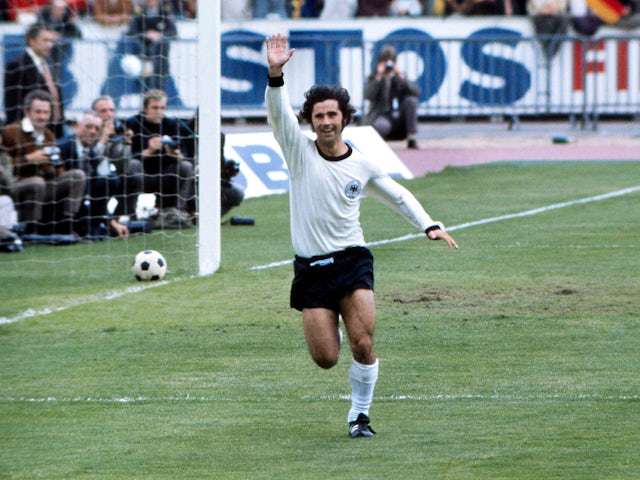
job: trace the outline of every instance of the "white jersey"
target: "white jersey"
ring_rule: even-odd
[[[291,232],[293,247],[296,255],[307,258],[342,250],[349,247],[366,245],[359,219],[359,205],[365,193],[383,202],[398,212],[418,229],[424,231],[433,225],[445,229],[439,222],[434,222],[411,193],[392,179],[376,164],[367,160],[356,150],[350,150],[344,157],[326,158],[321,155],[315,143],[301,131],[297,118],[291,108],[286,88],[268,86],[266,92],[268,119],[283,153],[289,171],[291,223]]]

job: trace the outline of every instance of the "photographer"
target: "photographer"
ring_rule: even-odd
[[[116,172],[120,179],[121,188],[116,195],[117,205],[114,214],[115,219],[125,215],[131,219],[135,219],[138,197],[143,191],[143,169],[142,162],[138,159],[132,158],[131,143],[133,132],[126,129],[125,124],[116,118],[115,103],[111,97],[105,95],[97,98],[92,102],[92,109],[102,120],[103,124],[101,136],[96,146],[97,154],[105,156],[115,166]]]
[[[233,208],[240,205],[244,198],[244,188],[238,183],[232,180],[239,172],[239,165],[236,161],[225,159],[224,155],[225,137],[224,132],[221,135],[221,217],[223,217]]]
[[[29,234],[49,234],[53,233],[66,234],[73,234],[73,220],[80,208],[86,182],[86,177],[83,171],[78,169],[65,170],[60,155],[53,132],[46,127],[52,115],[53,99],[47,91],[35,90],[25,96],[24,107],[24,118],[7,126],[3,138],[3,148],[12,159],[16,180],[11,191],[18,213],[18,221],[24,225],[24,233]]]
[[[144,169],[144,189],[146,193],[154,193],[156,197],[156,206],[159,210],[156,223],[160,228],[176,229],[193,227],[192,216],[194,212],[189,209],[195,190],[194,165],[184,158],[182,140],[180,133],[180,124],[177,119],[167,117],[167,96],[163,90],[149,90],[143,96],[142,112],[127,119],[127,129],[133,131],[131,149],[133,158],[141,161]]]
[[[417,115],[418,99],[421,90],[416,84],[408,80],[403,72],[399,70],[396,61],[396,50],[391,46],[383,46],[374,69],[367,79],[364,91],[365,98],[370,102],[369,111],[365,118],[365,123],[372,126],[385,140],[400,140],[407,139],[407,149],[418,149],[416,138],[418,119]]]
[[[233,180],[240,172],[239,165],[236,161],[225,158],[224,150],[225,146],[225,134],[221,132],[220,143],[220,155],[221,163],[220,167],[221,177],[221,219],[233,208],[240,205],[244,198],[245,192],[243,186]],[[185,141],[185,153],[187,157],[193,159],[196,164],[197,151],[198,119],[198,110],[195,115],[188,121],[181,124],[182,137],[187,139]],[[243,219],[234,218],[231,219],[232,224],[252,224],[253,219],[249,218]]]

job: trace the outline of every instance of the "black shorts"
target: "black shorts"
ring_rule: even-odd
[[[339,302],[347,294],[357,289],[374,289],[373,257],[370,251],[365,247],[353,247],[345,250],[326,255],[308,258],[304,258],[296,256],[294,262],[294,278],[292,282],[290,301],[291,307],[301,311],[304,308],[326,308],[339,312]]]

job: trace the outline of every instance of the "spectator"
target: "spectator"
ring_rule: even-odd
[[[567,0],[528,0],[527,5],[527,12],[533,24],[535,33],[539,36],[538,39],[547,60],[551,60],[558,51],[561,45],[561,37],[567,34],[569,25],[568,6]]]
[[[572,25],[574,29],[578,34],[588,36],[593,36],[599,29],[603,25],[603,21],[589,8],[585,0],[569,0],[570,7],[569,7]]]
[[[634,29],[640,27],[640,0],[622,0],[621,2],[623,6],[623,12],[621,18],[614,24],[612,26],[624,29]]]
[[[356,14],[357,17],[389,16],[391,0],[358,0],[358,6]]]
[[[369,111],[365,118],[365,123],[370,124],[386,140],[396,140],[407,139],[407,147],[411,149],[419,149],[415,138],[418,122],[417,111],[420,88],[414,83],[408,80],[405,75],[398,67],[396,63],[396,50],[391,46],[384,46],[380,52],[374,69],[368,77],[365,85],[364,96],[370,102]]]
[[[126,35],[135,40],[140,54],[151,63],[152,71],[146,80],[146,89],[164,89],[166,81],[170,73],[169,55],[170,51],[170,41],[177,36],[177,28],[170,14],[159,0],[144,0],[144,5],[140,13],[134,16],[130,23]]]
[[[347,18],[351,18],[355,16],[356,11],[358,4],[357,0],[324,0],[324,5],[320,14],[320,20],[343,20]]]
[[[43,6],[48,3],[49,0],[6,0],[6,7],[8,10],[8,17],[9,21],[24,21],[19,17],[26,16],[31,21],[33,21]]]
[[[253,18],[258,19],[264,18],[275,19],[284,19],[288,18],[288,15],[286,7],[286,0],[254,0],[253,13]]]
[[[51,0],[48,4],[44,6],[38,15],[38,23],[45,25],[51,30],[57,32],[59,36],[53,47],[49,57],[49,62],[53,70],[54,78],[58,78],[62,83],[63,66],[71,61],[73,54],[73,47],[72,40],[82,38],[82,32],[75,22],[76,18],[75,13],[65,0]]]
[[[15,179],[13,173],[13,163],[11,158],[7,154],[3,147],[0,151],[0,196],[6,195],[10,195]],[[0,131],[0,145],[3,145],[2,136],[2,131]]]
[[[446,0],[445,15],[458,14],[471,16],[472,15],[506,15],[505,4],[503,0]]]
[[[52,111],[53,99],[48,92],[41,90],[34,90],[26,96],[24,104],[24,118],[6,126],[3,138],[3,146],[12,160],[17,179],[12,189],[12,195],[17,207],[19,222],[24,223],[25,233],[52,233],[73,234],[74,219],[80,208],[86,181],[85,173],[79,169],[66,170],[60,159],[55,136],[47,127]],[[46,202],[48,208],[42,208]]]
[[[179,124],[177,120],[166,117],[167,99],[165,92],[158,90],[150,90],[143,95],[143,111],[128,119],[127,127],[133,131],[132,144],[132,157],[142,161],[144,172],[144,190],[148,193],[156,193],[156,205],[159,209],[157,225],[165,228],[178,228],[192,226],[191,214],[185,210],[194,194],[194,167],[189,161],[185,160],[179,144]]]
[[[423,6],[421,0],[393,0],[390,7],[390,12],[391,16],[401,17],[404,16],[422,16],[423,12]]]
[[[290,2],[291,8],[291,18],[318,18],[322,9],[323,4],[323,0],[300,0],[297,2]]]
[[[131,146],[132,131],[126,129],[126,125],[116,118],[115,103],[110,96],[100,96],[92,102],[92,110],[103,120],[101,136],[96,146],[97,153],[108,158],[120,179],[120,188],[116,193],[117,204],[114,214],[116,218],[127,215],[131,220],[135,217],[138,198],[143,191],[143,168],[141,160],[132,157]]]
[[[193,19],[197,18],[197,0],[173,0],[169,1],[165,1],[165,8],[170,4],[172,12],[176,15],[184,18]]]
[[[86,112],[76,124],[75,133],[69,135],[58,142],[61,158],[67,170],[78,169],[84,171],[87,179],[85,193],[85,201],[78,215],[80,219],[76,231],[79,235],[91,239],[96,239],[108,235],[107,226],[109,225],[122,238],[128,237],[129,232],[126,226],[119,224],[116,218],[110,218],[107,205],[111,196],[120,190],[120,178],[115,174],[115,169],[104,155],[99,154],[96,147],[100,138],[103,124],[102,119],[93,112]]]
[[[44,90],[50,92],[53,102],[51,119],[49,126],[56,137],[62,137],[64,133],[64,111],[59,78],[55,77],[52,68],[47,60],[58,37],[58,33],[41,24],[34,24],[28,28],[25,36],[27,46],[23,54],[7,65],[4,78],[4,101],[7,123],[13,123],[22,118],[24,101],[28,93],[35,90]]]
[[[221,0],[221,17],[222,21],[243,21],[252,17],[252,0]]]
[[[106,26],[118,26],[127,24],[131,18],[133,10],[133,5],[132,0],[94,0],[93,9],[93,15],[95,20],[99,23]]]
[[[9,0],[0,0],[0,22],[7,22],[12,21],[10,4]]]

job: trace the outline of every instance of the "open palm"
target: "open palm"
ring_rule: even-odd
[[[287,50],[287,39],[286,35],[276,34],[271,36],[271,38],[267,37],[265,41],[267,49],[267,58],[270,68],[281,69],[289,60],[296,49],[291,49]]]

